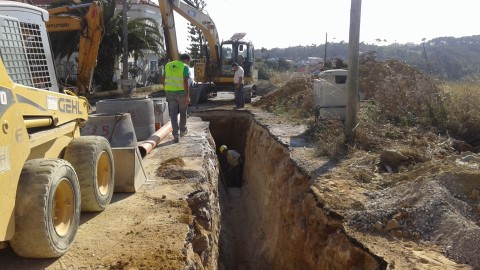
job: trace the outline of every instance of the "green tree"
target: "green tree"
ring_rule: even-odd
[[[283,72],[284,71],[288,71],[292,69],[292,64],[287,59],[282,57],[283,58],[279,58],[277,62],[277,66],[278,70]]]
[[[128,21],[128,51],[124,52],[122,38],[122,28],[123,20],[121,12],[117,12],[116,7],[117,2],[114,0],[100,0],[103,6],[104,34],[98,53],[97,64],[93,77],[95,82],[101,86],[101,90],[109,90],[113,88],[113,78],[116,61],[123,53],[127,53],[135,58],[143,57],[143,53],[147,50],[159,54],[163,53],[163,38],[159,31],[159,27],[157,22],[150,18],[139,18]],[[61,57],[72,55],[74,51],[78,49],[80,32],[63,32],[55,34],[55,37],[51,36],[55,40],[52,44],[54,55]],[[51,7],[57,6],[70,5],[75,3],[70,0],[59,0],[51,4]],[[86,14],[84,10],[82,14]]]
[[[206,55],[203,49],[206,42],[205,38],[202,32],[195,26],[190,23],[188,25],[188,30],[190,43],[190,47],[188,49],[190,53],[193,63],[197,62],[200,59]],[[190,3],[197,9],[202,11],[206,6],[205,0],[191,0]]]
[[[128,51],[124,52],[122,37],[122,30],[123,20],[121,12],[116,12],[116,0],[103,0],[104,4],[104,20],[105,30],[104,37],[100,46],[97,67],[94,74],[94,80],[100,85],[102,90],[107,90],[112,88],[113,84],[112,80],[114,73],[116,59],[120,57],[123,53],[128,53],[136,59],[143,56],[144,50],[149,50],[158,54],[163,53],[163,39],[160,33],[158,23],[154,20],[150,18],[139,18],[128,21]]]

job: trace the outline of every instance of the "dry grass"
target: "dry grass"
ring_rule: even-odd
[[[315,147],[315,151],[318,156],[325,156],[333,159],[337,159],[346,153],[347,149],[345,143],[344,127],[342,121],[339,119],[329,119],[321,122],[310,121],[309,126],[308,134],[314,143]]]
[[[448,100],[446,102],[446,110],[448,114],[448,119],[446,125],[451,134],[455,135],[465,140],[469,143],[480,145],[480,80],[473,81],[458,83],[449,83],[442,85],[442,88],[448,96]]]
[[[275,73],[270,76],[270,83],[271,83],[278,88],[279,88],[283,87],[286,83],[290,81],[294,78],[298,76],[294,73]]]
[[[446,121],[444,104],[445,96],[438,84],[435,80],[416,69],[404,63],[394,60],[388,60],[384,62],[378,62],[373,58],[367,55],[361,59],[360,74],[360,90],[365,94],[366,98],[374,101],[377,107],[378,113],[383,119],[378,120],[389,121],[402,125],[411,126],[419,124],[423,125],[428,124],[439,125]]]
[[[390,60],[383,62],[378,62],[369,55],[365,55],[360,62],[360,89],[370,101],[363,103],[357,117],[356,138],[355,144],[349,146],[345,145],[344,124],[339,119],[324,119],[319,122],[314,122],[313,105],[313,81],[311,77],[280,74],[272,76],[270,83],[277,86],[277,90],[262,97],[254,105],[276,114],[290,117],[308,123],[309,127],[309,134],[319,156],[327,156],[333,158],[337,158],[348,153],[348,149],[359,149],[367,151],[379,151],[395,143],[405,143],[413,146],[422,140],[415,134],[444,134],[463,139],[474,148],[480,148],[480,79],[472,80],[468,82],[441,84],[436,80],[414,68],[398,61]]]

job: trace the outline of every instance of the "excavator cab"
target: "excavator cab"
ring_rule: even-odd
[[[232,69],[232,64],[235,62],[243,67],[245,73],[245,77],[250,77],[253,71],[254,55],[254,45],[250,42],[231,39],[222,43],[220,53],[221,51],[220,59],[221,63],[220,64],[222,73],[221,76],[228,77],[235,75]]]

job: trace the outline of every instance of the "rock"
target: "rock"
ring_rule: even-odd
[[[352,209],[357,210],[364,210],[365,208],[362,202],[356,200],[356,201],[353,202],[351,206]]]
[[[477,155],[468,155],[464,157],[460,160],[464,162],[480,163],[480,157]]]
[[[401,227],[400,223],[395,219],[391,219],[387,224],[384,229],[385,231],[389,231],[394,229],[399,228]]]
[[[211,211],[211,205],[209,199],[208,193],[204,191],[197,191],[190,194],[187,199],[189,208],[192,210],[192,214],[196,217],[197,221],[206,229],[210,231],[212,223],[212,219],[210,215]]]
[[[480,190],[476,189],[474,190],[473,190],[470,196],[472,200],[479,200],[480,198]]]
[[[193,250],[194,252],[199,254],[208,249],[210,244],[210,242],[207,236],[208,235],[201,235],[193,240],[192,243]]]
[[[383,229],[383,226],[382,222],[378,221],[377,222],[376,221],[374,225],[375,229],[376,229],[380,231]]]
[[[384,150],[380,155],[380,165],[386,168],[390,167],[393,172],[398,172],[398,168],[402,165],[404,166],[408,166],[410,164],[409,157],[406,156],[399,152],[392,150]]]
[[[362,182],[366,183],[370,183],[375,176],[374,174],[366,170],[362,170],[361,172],[360,170],[359,176]]]
[[[398,221],[401,221],[403,218],[403,214],[401,213],[397,213],[397,214],[393,216],[393,220],[394,219]]]
[[[474,148],[473,146],[463,141],[457,140],[453,140],[452,145],[453,148],[458,152],[471,152]]]
[[[398,238],[402,238],[403,236],[403,232],[401,230],[397,230],[394,232],[396,237]]]
[[[416,232],[415,231],[412,235],[414,239],[415,238],[417,240],[421,239],[420,238],[420,233]]]

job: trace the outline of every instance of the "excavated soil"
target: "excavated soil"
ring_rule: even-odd
[[[380,125],[367,133],[361,133],[363,146],[347,149],[339,156],[320,156],[307,126],[291,115],[307,117],[311,112],[304,104],[311,101],[309,78],[298,78],[278,92],[273,92],[245,110],[231,111],[231,103],[225,100],[191,107],[191,116],[188,121],[189,134],[175,145],[170,136],[143,161],[149,179],[136,194],[115,194],[112,204],[101,214],[84,214],[75,244],[62,258],[47,260],[21,259],[8,249],[0,252],[0,269],[378,269],[480,269],[479,253],[480,183],[480,154],[459,151],[458,141],[437,134],[433,131],[416,129],[400,130],[388,125]],[[216,150],[221,143],[237,150],[245,157],[242,188],[228,188],[229,180],[220,176]],[[295,107],[292,115],[284,114],[284,107]]]

